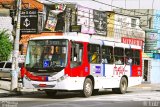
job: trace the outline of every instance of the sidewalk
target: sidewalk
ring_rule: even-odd
[[[29,89],[21,89],[21,91],[15,92],[13,92],[9,90],[0,89],[0,98],[5,97],[18,96],[29,94],[35,94],[33,93],[38,92],[37,90]]]
[[[17,96],[17,94],[9,91],[8,90],[0,89],[0,98],[4,97]]]
[[[142,84],[134,86],[128,88],[128,90],[140,90],[138,91],[142,90],[141,91],[145,90],[152,91],[160,91],[160,83],[151,84],[147,83],[142,83]]]
[[[143,90],[148,91],[160,91],[160,83],[158,84],[148,84],[144,83],[136,86],[130,87],[129,87],[127,91],[145,91]],[[23,89],[22,88],[20,93],[18,93],[12,92],[8,90],[5,90],[0,88],[0,98],[5,97],[18,96],[26,94],[32,94],[36,92],[36,90]]]

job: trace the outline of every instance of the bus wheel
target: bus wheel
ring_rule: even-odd
[[[128,82],[127,84],[127,79],[124,77],[122,77],[120,83],[120,87],[119,88],[111,89],[114,90],[115,93],[120,94],[125,94],[127,90]]]
[[[125,94],[127,89],[127,85],[128,87],[127,83],[128,85],[127,80],[125,77],[122,77],[120,83],[120,88],[114,88],[111,90],[115,93],[121,94]]]
[[[90,97],[92,94],[93,89],[93,85],[91,79],[90,78],[86,78],[84,83],[82,93],[84,97]]]
[[[124,77],[122,77],[120,82],[120,86],[119,90],[120,94],[125,94],[127,89],[128,83],[127,84],[127,79]]]
[[[57,91],[53,90],[45,90],[45,93],[48,95],[46,96],[53,97],[57,94]]]

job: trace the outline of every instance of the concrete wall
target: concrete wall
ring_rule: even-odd
[[[151,83],[160,83],[160,60],[154,59],[153,58],[151,62],[151,66],[150,79]]]
[[[115,11],[122,14],[127,15],[134,16],[135,17],[139,17],[140,19],[140,27],[144,30],[149,28],[153,28],[153,18],[154,10],[150,9],[130,9],[128,10],[118,9],[113,10]]]

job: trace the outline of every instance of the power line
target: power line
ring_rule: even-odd
[[[133,10],[125,9],[115,6],[111,4],[111,5],[106,3],[95,0],[89,0],[100,4],[102,4],[108,6],[113,7],[118,9],[127,11],[132,12],[138,13],[142,15],[149,15],[154,17],[155,16],[157,15],[149,14],[148,12],[148,14],[140,12],[135,11],[137,12],[133,11],[136,9]],[[49,0],[44,0],[52,3],[63,3],[61,2],[56,2]],[[76,4],[76,3],[71,2],[67,2],[63,1],[65,5],[66,4],[73,4],[71,3]],[[93,10],[97,10],[99,9],[95,9]],[[85,7],[88,8],[89,8],[89,7]],[[158,17],[160,17],[159,15]],[[112,1],[113,3],[113,0]],[[84,6],[83,5],[83,7],[84,7]],[[92,8],[90,8],[90,9],[91,9]]]
[[[116,6],[110,5],[109,4],[95,0],[91,0],[98,3],[100,3],[100,4],[107,5],[107,6],[111,6],[122,10],[121,10],[130,11],[130,12],[133,12],[134,10],[127,10],[127,9],[124,9]],[[148,17],[150,16],[150,17],[160,17],[159,15],[157,16],[157,15],[149,14],[150,13],[146,14],[147,13],[137,12],[137,11],[135,13],[143,14],[146,15]],[[154,3],[154,0],[152,1],[152,8]],[[146,21],[148,23],[148,20],[145,20],[143,22]],[[143,27],[146,28],[146,27]],[[142,21],[142,19],[141,20]],[[146,26],[148,26],[146,25]],[[140,1],[139,1],[140,2]],[[152,10],[153,10],[153,9]],[[153,12],[152,12],[153,13]],[[147,19],[148,19],[148,18]],[[147,28],[148,28],[148,27]]]
[[[139,1],[139,10],[140,8],[140,0]]]
[[[50,0],[45,0],[52,3],[56,3],[58,2],[54,2]],[[102,2],[100,2],[102,4],[103,4],[107,5],[112,6],[112,5],[107,4]],[[100,1],[93,0],[91,1],[98,2],[99,4],[99,2]],[[132,12],[134,11],[125,9],[123,9],[126,10]],[[145,14],[147,13],[135,12],[138,13]],[[109,20],[117,21],[118,20],[112,19]],[[148,21],[146,20],[142,20],[142,19],[140,20],[144,22],[144,21]],[[83,16],[83,17],[89,18],[90,17]],[[67,4],[68,3],[69,5],[69,2],[64,2]],[[136,28],[132,28],[130,29],[135,29],[138,30]],[[85,8],[87,8],[85,6],[81,6]],[[122,24],[127,22],[121,22]],[[145,28],[150,28],[148,27],[142,27]],[[116,7],[118,8],[121,9],[123,8]],[[91,10],[95,10],[97,9],[93,9]],[[127,24],[131,24],[133,23],[129,23]],[[87,7],[89,10],[90,8]],[[115,7],[117,6],[113,6],[114,7]],[[86,13],[87,13],[87,12],[83,12]],[[79,4],[78,6],[80,6]],[[116,14],[118,14],[117,12]],[[149,15],[148,13],[147,15]],[[153,16],[152,14],[151,16]],[[134,17],[133,15],[132,17]],[[115,23],[114,25],[116,25]],[[118,24],[117,26],[119,26]],[[98,11],[99,11],[99,10],[98,9]],[[90,13],[88,13],[88,14],[89,14]],[[155,15],[154,14],[154,16],[155,16]],[[158,17],[159,17],[159,16],[158,15]],[[91,19],[92,18],[90,18],[90,19]],[[81,16],[81,17],[82,17],[82,16]]]
[[[134,12],[134,10],[125,9],[115,6],[102,2],[95,0],[91,0],[91,1],[99,3],[104,5],[113,7],[118,9],[127,11],[132,12]],[[145,15],[155,16],[157,15],[148,14],[140,12],[135,12],[137,13]],[[160,17],[159,15],[158,17]]]
[[[153,10],[154,1],[155,0],[152,0],[152,8]]]

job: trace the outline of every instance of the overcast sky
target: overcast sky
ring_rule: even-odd
[[[116,9],[115,8],[115,7],[108,6],[111,5],[122,8],[131,9],[153,9],[151,8],[155,9],[160,10],[160,0],[38,0],[43,2],[47,1],[58,2],[68,2],[77,3],[84,6],[95,9],[106,10]],[[99,1],[104,3],[106,4],[103,4],[95,2],[95,1]]]

